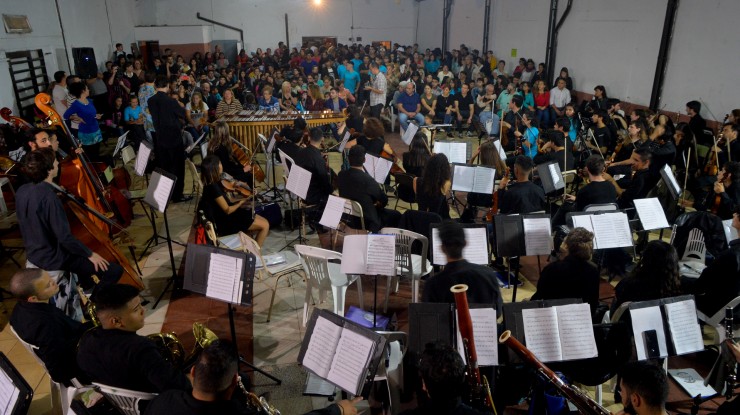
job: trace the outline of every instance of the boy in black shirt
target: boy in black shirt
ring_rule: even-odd
[[[608,116],[606,111],[596,109],[592,116],[592,120],[596,127],[592,129],[593,137],[596,141],[596,146],[590,139],[586,141],[587,146],[592,149],[598,151],[605,156],[608,152],[614,148],[613,140],[610,132],[604,121]]]

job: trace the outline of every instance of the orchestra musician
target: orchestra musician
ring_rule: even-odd
[[[59,163],[51,148],[42,148],[27,154],[24,166],[26,173],[32,182],[21,186],[16,193],[16,213],[25,248],[28,267],[36,267],[49,271],[68,271],[76,273],[83,288],[90,289],[94,287],[93,274],[98,277],[101,285],[116,283],[123,273],[123,268],[118,264],[109,262],[97,253],[93,252],[73,235],[62,203],[58,197],[52,184],[59,171]]]
[[[357,202],[361,205],[366,228],[373,233],[378,233],[382,227],[397,227],[401,215],[398,211],[384,208],[388,202],[388,197],[373,177],[364,171],[363,165],[365,161],[365,148],[361,145],[356,145],[349,150],[348,156],[350,168],[339,173],[338,178],[338,184],[339,196]]]
[[[651,145],[647,133],[647,127],[643,120],[636,120],[628,126],[628,135],[622,138],[622,142],[618,143],[608,162],[608,167],[607,172],[612,175],[620,174],[625,175],[629,174],[631,171],[632,160],[631,156],[633,149]]]
[[[544,211],[546,207],[546,203],[544,190],[529,180],[530,176],[534,167],[532,159],[521,155],[516,157],[514,164],[514,176],[516,180],[509,185],[510,180],[508,176],[503,177],[499,185],[499,212],[503,214],[509,214],[518,213],[522,214],[540,211]]]
[[[429,160],[424,168],[422,176],[414,178],[413,186],[417,201],[419,210],[438,214],[443,219],[450,219],[449,208],[447,201],[447,195],[451,187],[451,177],[450,164],[445,154],[434,154]]]
[[[516,148],[517,138],[516,133],[523,134],[526,128],[519,120],[520,113],[523,103],[523,98],[519,95],[514,95],[509,102],[508,109],[503,118],[502,127],[508,129],[508,142],[505,148],[506,151],[511,151]],[[503,138],[502,143],[503,145]]]
[[[620,395],[625,414],[642,415],[667,415],[665,404],[668,396],[669,388],[666,372],[661,367],[649,362],[631,362],[621,369],[619,376]]]
[[[735,161],[726,163],[716,178],[711,190],[705,196],[693,201],[685,201],[683,206],[694,206],[697,210],[710,211],[724,220],[732,218],[732,214],[740,204],[740,172],[740,162]]]
[[[541,152],[534,157],[535,164],[539,164],[551,161],[556,161],[563,172],[575,167],[572,149],[572,143],[566,138],[570,127],[570,122],[566,116],[556,119],[553,130],[541,135],[538,144]]]
[[[506,173],[506,162],[502,160],[493,140],[485,140],[477,149],[471,158],[471,162],[479,156],[481,166],[487,167],[495,169],[495,179],[500,180]],[[493,203],[493,199],[491,194],[471,192],[467,194],[466,207],[460,219],[464,223],[471,223],[474,221],[476,212],[478,207],[491,207]]]
[[[204,185],[203,194],[199,206],[199,210],[203,210],[207,218],[213,221],[216,228],[220,235],[229,235],[241,232],[258,235],[254,238],[261,247],[269,232],[269,224],[265,218],[259,215],[252,216],[252,212],[242,207],[250,199],[244,198],[232,203],[226,193],[222,182],[229,179],[223,179],[224,168],[219,158],[215,154],[210,154],[203,161],[201,167],[202,171],[201,176]],[[237,182],[234,186],[244,186]]]
[[[633,150],[631,158],[632,162],[632,176],[628,184],[624,185],[620,185],[611,175],[606,172],[602,174],[607,181],[611,183],[615,187],[618,197],[617,201],[621,209],[625,209],[633,207],[633,201],[636,199],[641,199],[645,197],[651,189],[650,182],[651,182],[649,168],[652,156],[652,154],[648,148],[640,148]]]
[[[228,124],[223,121],[216,121],[214,128],[214,134],[208,142],[208,153],[216,156],[220,161],[225,172],[234,178],[247,184],[251,188],[253,181],[253,176],[251,172],[251,163],[245,162],[243,166],[235,159],[233,147],[233,142],[229,132]]]
[[[310,129],[309,141],[309,145],[299,151],[298,156],[295,160],[296,164],[312,173],[307,195],[305,202],[310,206],[316,206],[318,213],[322,212],[329,195],[333,192],[331,181],[331,177],[333,172],[327,165],[321,151],[323,139],[323,133],[322,128],[317,127]]]
[[[402,155],[402,164],[404,169],[407,173],[417,177],[422,175],[424,167],[432,156],[432,154],[426,142],[426,135],[422,132],[417,132],[409,145],[409,150]]]
[[[305,119],[299,116],[293,120],[292,125],[287,125],[280,130],[278,140],[275,145],[275,151],[280,150],[290,157],[295,161],[300,151],[299,143],[300,145],[302,139],[307,132],[307,123]]]

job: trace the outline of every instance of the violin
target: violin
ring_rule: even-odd
[[[223,172],[222,176],[221,184],[226,191],[233,193],[237,193],[247,198],[252,197],[253,193],[250,187],[245,183],[237,180],[231,176]]]
[[[498,213],[499,193],[500,189],[497,189],[492,196],[492,206],[486,214],[486,220],[490,222],[493,220],[493,216]],[[509,177],[511,172],[511,168],[507,167],[504,177]]]
[[[721,194],[715,194],[714,200],[709,210],[711,213],[717,215],[719,210],[719,208],[721,205],[721,198],[722,200]],[[722,183],[726,180],[727,173],[723,172],[721,176],[719,176],[717,182]]]
[[[251,157],[242,149],[242,145],[237,140],[230,136],[232,147],[232,154],[239,164],[243,166],[251,165],[252,174],[256,182],[263,182],[266,177],[265,173],[258,163],[252,161],[253,153]]]
[[[723,147],[725,143],[723,135],[720,132],[719,139],[715,139],[714,144],[708,156],[707,161],[703,170],[703,174],[710,176],[717,176],[719,172],[718,148]]]

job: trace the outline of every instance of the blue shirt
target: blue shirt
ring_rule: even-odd
[[[353,64],[355,70],[357,70],[363,63],[364,62],[360,59],[351,59],[351,61]]]
[[[78,129],[80,133],[87,134],[93,133],[99,130],[99,125],[96,116],[97,114],[96,109],[91,99],[89,99],[87,106],[78,100],[75,100],[65,112],[63,117],[66,121],[71,115],[75,114],[81,118],[84,122],[79,124],[79,128]]]
[[[531,92],[526,94],[527,95],[522,98],[524,98],[522,106],[524,107],[522,108],[526,108],[530,106],[535,107],[533,95]],[[522,95],[521,91],[517,93],[517,94],[521,96]]]
[[[439,69],[440,65],[440,61],[437,59],[430,61],[425,61],[424,65],[427,73],[429,73],[433,74]]]
[[[539,130],[535,127],[531,127],[526,129],[524,133],[524,137],[528,140],[531,146],[529,148],[526,146],[522,146],[523,150],[523,155],[533,159],[538,153],[537,149],[536,140],[539,134]]]
[[[421,103],[420,97],[416,92],[411,95],[405,92],[398,97],[397,104],[401,104],[406,112],[417,112],[417,106]]]
[[[576,120],[573,118],[569,117],[570,125],[570,129],[568,133],[569,139],[570,137],[571,142],[575,142],[576,139],[578,126],[576,124]]]
[[[346,67],[345,65],[341,64],[337,66],[336,70],[337,76],[340,78],[338,79],[343,79],[345,73],[347,72]]]
[[[270,111],[274,112],[278,112],[280,111],[280,107],[278,99],[273,96],[269,102],[265,101],[264,97],[260,97],[258,100],[259,109],[262,110]]]
[[[305,60],[300,64],[303,69],[306,76],[307,76],[312,73],[312,68],[318,65],[314,60]]]
[[[139,106],[135,109],[129,106],[125,108],[124,113],[124,121],[129,122],[127,121],[137,120],[142,112],[143,111],[141,107]]]
[[[342,76],[342,80],[344,81],[344,85],[348,90],[354,94],[358,85],[360,81],[360,76],[358,72],[352,72],[346,71]]]

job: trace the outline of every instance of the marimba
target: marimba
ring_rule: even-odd
[[[339,123],[346,120],[346,115],[343,113],[333,113],[328,111],[295,112],[273,113],[264,110],[252,111],[244,110],[234,114],[223,116],[216,121],[225,121],[228,125],[231,136],[238,140],[247,147],[250,151],[254,151],[258,145],[258,134],[262,134],[266,136],[274,129],[280,130],[285,126],[292,125],[295,119],[300,116],[305,119],[309,128],[334,123]]]

